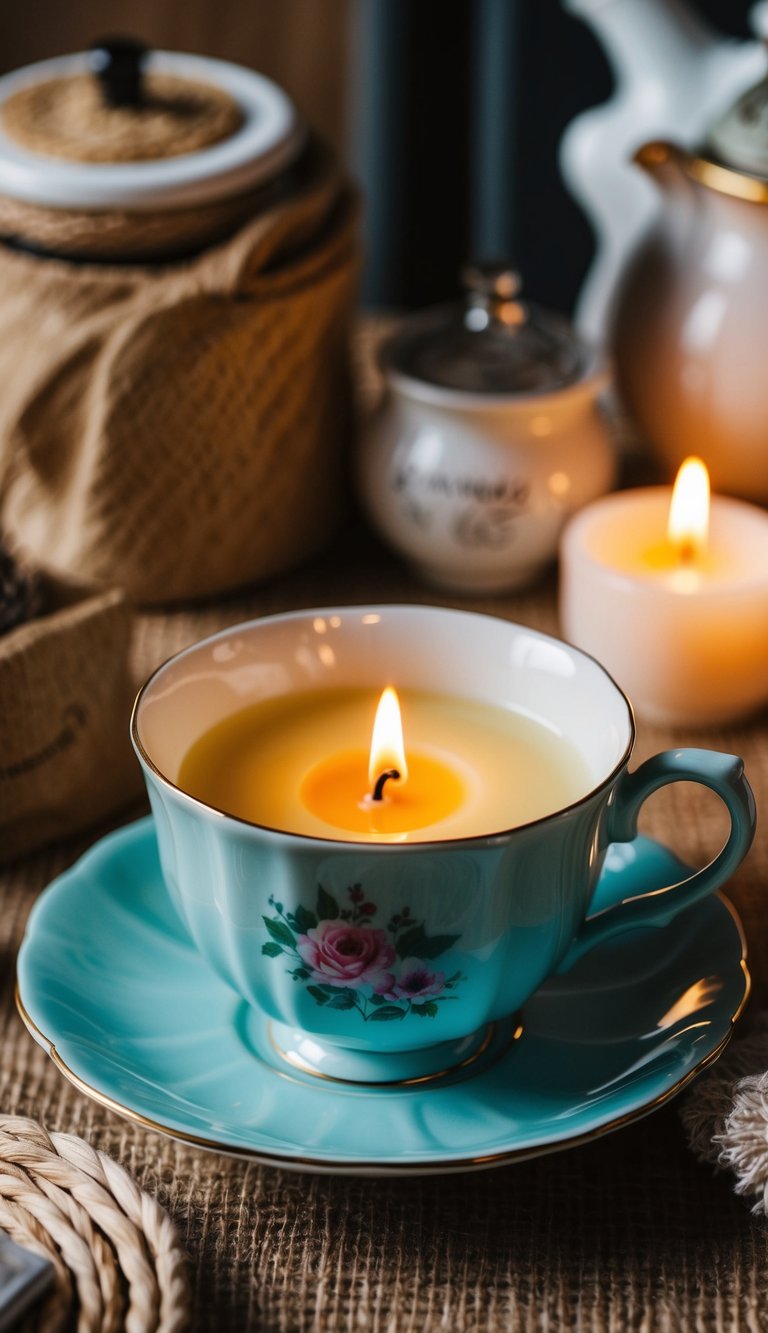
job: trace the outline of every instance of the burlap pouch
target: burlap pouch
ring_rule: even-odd
[[[0,862],[8,861],[53,839],[76,832],[140,796],[143,782],[127,736],[133,692],[128,667],[131,622],[122,594],[115,590],[93,594],[46,580],[44,614],[0,637]]]
[[[137,601],[154,602],[208,595],[274,575],[320,548],[333,528],[343,490],[342,458],[351,416],[348,331],[358,263],[355,201],[327,153],[315,148],[291,194],[242,226],[230,239],[185,262],[162,266],[75,264],[0,248],[0,523],[37,564],[61,574],[122,587]]]

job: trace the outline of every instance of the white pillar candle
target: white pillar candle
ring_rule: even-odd
[[[561,542],[560,613],[563,636],[598,659],[628,694],[640,716],[653,722],[693,727],[713,725],[746,715],[768,700],[768,514],[753,505],[719,496],[712,497],[708,535],[705,520],[701,533],[672,532],[668,527],[672,490],[667,486],[617,492],[586,507],[567,526]]]

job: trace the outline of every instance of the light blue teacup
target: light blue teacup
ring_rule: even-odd
[[[307,611],[250,622],[211,637],[177,655],[155,672],[138,695],[131,730],[155,816],[162,867],[172,898],[203,958],[249,1003],[248,1017],[277,1063],[326,1077],[387,1083],[434,1077],[476,1058],[488,1046],[490,1026],[511,1020],[546,978],[567,968],[590,948],[640,926],[661,926],[725,882],[749,850],[755,827],[755,804],[739,758],[701,749],[662,752],[628,773],[635,732],[631,705],[596,661],[558,640],[497,618],[422,606],[380,606]],[[581,796],[567,807],[519,828],[449,841],[374,844],[303,836],[243,822],[196,800],[177,786],[180,764],[191,744],[211,726],[254,700],[295,691],[355,685],[377,690],[391,679],[406,687],[465,697],[528,712],[576,746],[590,776]],[[699,782],[719,794],[732,820],[726,845],[712,863],[667,889],[615,904],[590,917],[590,905],[607,847],[636,837],[638,811],[652,791],[679,780]]]

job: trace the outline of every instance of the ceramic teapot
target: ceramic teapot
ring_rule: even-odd
[[[635,162],[652,177],[664,201],[657,220],[630,260],[618,288],[612,323],[612,338],[619,389],[628,409],[661,462],[672,473],[687,454],[696,453],[706,461],[715,489],[768,502],[768,376],[765,364],[765,340],[768,329],[768,181],[659,140],[645,145],[635,154]]]
[[[724,106],[765,71],[765,48],[759,40],[738,41],[710,26],[693,0],[561,0],[561,6],[593,29],[611,67],[615,88],[609,100],[581,111],[567,127],[560,145],[560,164],[567,187],[591,223],[597,251],[580,293],[576,309],[576,323],[580,333],[594,341],[604,341],[609,310],[616,282],[634,248],[657,214],[658,197],[649,178],[632,167],[631,153],[646,140],[675,135],[688,144],[700,141]],[[768,7],[764,1],[750,10],[749,19],[754,32],[768,31]]]

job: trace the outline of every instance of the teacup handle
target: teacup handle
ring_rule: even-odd
[[[698,782],[714,791],[723,801],[731,817],[731,828],[725,845],[711,863],[676,883],[625,899],[620,899],[586,920],[578,936],[557,969],[558,974],[567,971],[576,960],[593,947],[633,928],[666,925],[679,913],[714,891],[725,882],[745,857],[754,836],[756,817],[754,796],[743,772],[743,762],[739,757],[701,749],[682,749],[662,752],[647,760],[633,773],[625,772],[617,783],[608,813],[608,841],[627,842],[637,837],[637,819],[642,804],[655,791],[671,782],[682,781]]]

